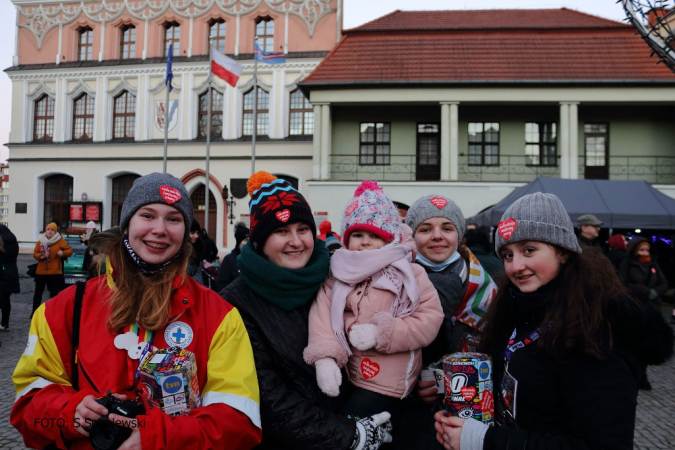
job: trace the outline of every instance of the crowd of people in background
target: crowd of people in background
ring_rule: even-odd
[[[167,174],[153,174],[137,179],[123,205],[121,226],[98,233],[92,221],[83,233],[89,282],[64,290],[63,260],[74,252],[60,234],[57,223],[49,223],[34,248],[36,289],[33,301],[30,347],[19,362],[13,378],[18,395],[10,419],[30,446],[88,448],[88,430],[69,426],[55,430],[31,428],[34,418],[48,413],[68,421],[102,418],[108,411],[95,400],[107,391],[142,402],[147,390],[139,390],[137,365],[150,351],[178,346],[195,352],[203,404],[176,419],[155,408],[147,411],[147,426],[132,428],[127,448],[179,448],[216,447],[276,449],[462,449],[632,448],[638,389],[650,390],[647,365],[661,364],[673,353],[673,332],[659,313],[669,285],[647,238],[613,234],[607,241],[607,252],[599,238],[604,223],[591,213],[577,217],[576,228],[556,195],[537,193],[518,198],[506,211],[496,229],[468,222],[453,199],[436,193],[419,198],[410,206],[393,202],[376,182],[364,181],[345,203],[338,234],[327,219],[317,226],[309,203],[289,182],[262,171],[248,180],[250,224],[237,223],[234,228],[235,247],[220,261],[216,244],[192,215],[193,207],[181,181]],[[476,420],[448,417],[435,382],[419,375],[447,355],[467,348],[467,339],[492,360],[496,426],[489,427]],[[1,331],[9,331],[10,295],[19,292],[16,239],[6,226],[0,226],[0,309],[2,313]],[[85,344],[66,332],[75,319],[98,337]],[[191,331],[185,347],[167,331],[178,323]],[[136,333],[129,346],[118,346],[118,337]],[[41,305],[45,286],[53,299]]]

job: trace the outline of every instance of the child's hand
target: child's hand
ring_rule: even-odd
[[[328,357],[320,359],[315,362],[315,366],[317,379],[317,383],[323,393],[331,397],[337,397],[339,394],[339,388],[341,384],[341,372],[336,362],[333,358]]]
[[[366,324],[362,325],[354,325],[349,333],[349,339],[352,345],[359,350],[364,351],[372,348],[377,345],[377,339],[379,331],[379,326],[372,324]]]

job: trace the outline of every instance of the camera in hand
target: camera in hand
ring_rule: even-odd
[[[97,450],[113,450],[119,448],[124,441],[128,439],[133,429],[115,424],[109,419],[109,415],[101,416],[101,417],[93,423],[89,430],[90,443]],[[114,414],[130,419],[136,418],[137,416],[145,413],[143,405],[133,400],[121,400],[115,397],[108,391],[106,396],[95,401],[109,410],[109,414]]]

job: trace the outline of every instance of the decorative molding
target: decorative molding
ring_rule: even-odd
[[[119,93],[125,90],[127,91],[136,97],[138,94],[138,88],[136,88],[127,83],[123,75],[119,82],[116,86],[106,92],[112,98],[116,97]]]
[[[51,5],[47,2],[36,5],[17,6],[19,13],[24,19],[22,23],[18,18],[18,27],[30,30],[34,35],[40,50],[44,38],[51,29],[73,22],[82,14],[89,19],[102,25],[115,21],[126,11],[134,18],[147,23],[162,16],[170,9],[177,15],[190,20],[204,15],[215,6],[223,13],[238,18],[254,11],[263,3],[272,10],[280,14],[297,16],[306,24],[311,39],[316,25],[326,15],[337,12],[338,10],[330,7],[330,0],[134,0],[104,0],[100,2],[60,3]]]

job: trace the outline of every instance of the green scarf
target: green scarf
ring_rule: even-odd
[[[249,243],[243,246],[237,260],[241,277],[247,286],[267,301],[282,309],[289,311],[305,304],[314,299],[316,293],[321,285],[328,275],[329,267],[329,253],[324,242],[315,237],[314,250],[306,266],[300,269],[288,269],[280,267],[272,263],[263,256],[255,252]]]

